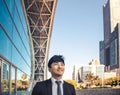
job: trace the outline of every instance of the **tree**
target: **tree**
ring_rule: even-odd
[[[91,73],[86,74],[85,79],[87,82],[91,82],[92,81],[94,77],[93,73],[89,72]]]
[[[27,79],[27,75],[23,73],[21,77],[23,81],[24,80]]]
[[[94,85],[98,83],[96,82],[100,79],[99,76],[94,76],[94,74],[90,72],[91,73],[86,74],[85,79],[89,84],[90,82],[90,85]]]

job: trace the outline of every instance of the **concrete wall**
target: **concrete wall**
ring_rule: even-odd
[[[97,89],[86,89],[78,90],[76,91],[76,95],[120,95],[120,88],[113,88],[115,89],[107,88],[101,88]]]

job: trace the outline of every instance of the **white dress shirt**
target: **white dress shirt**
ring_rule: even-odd
[[[63,95],[63,82],[65,81],[61,80],[63,79],[57,80],[56,79],[52,77],[51,79],[52,83],[52,95],[57,95],[57,86],[56,81],[61,81],[61,84],[60,84],[62,95]]]

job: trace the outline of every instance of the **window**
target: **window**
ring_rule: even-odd
[[[10,70],[9,64],[5,63],[3,63],[3,75],[2,78],[3,76],[2,82],[3,86],[2,84],[3,94],[4,95],[9,95],[10,84],[9,86],[10,82],[9,80],[11,79],[9,79],[10,77],[9,78],[10,74],[9,70]]]

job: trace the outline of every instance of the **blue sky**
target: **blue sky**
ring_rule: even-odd
[[[87,65],[92,59],[96,59],[99,60],[99,41],[103,40],[103,6],[106,2],[108,0],[58,0],[54,20],[52,33],[50,45],[49,56],[50,57],[56,54],[60,54],[64,56],[65,58],[65,63],[66,71],[65,69],[64,79],[68,79],[72,77],[73,66],[76,64],[77,65]]]

